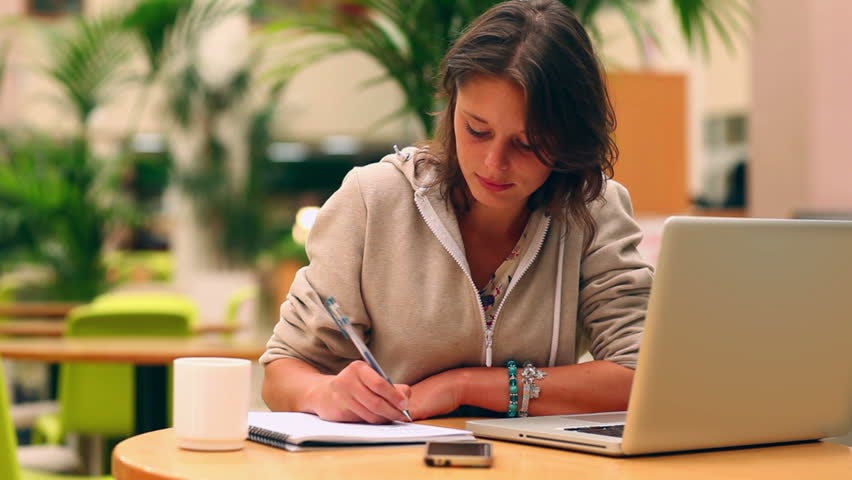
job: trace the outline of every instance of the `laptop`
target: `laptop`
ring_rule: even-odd
[[[478,436],[619,456],[813,440],[846,434],[852,423],[852,222],[842,221],[672,217],[664,224],[657,270],[650,296],[643,338],[627,411],[577,415],[564,415],[467,421],[467,428]]]

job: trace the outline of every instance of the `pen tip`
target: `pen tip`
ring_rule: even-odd
[[[409,422],[413,422],[413,420],[411,416],[409,411],[406,409],[402,411],[402,412]]]

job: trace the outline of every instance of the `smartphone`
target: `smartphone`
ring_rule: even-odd
[[[492,444],[483,442],[428,442],[426,445],[426,453],[424,459],[425,463],[430,466],[457,466],[480,467],[490,467],[492,463]]]

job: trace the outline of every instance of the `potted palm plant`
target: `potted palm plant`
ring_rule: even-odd
[[[226,0],[139,0],[126,17],[124,24],[142,44],[148,71],[141,99],[152,84],[164,86],[163,103],[156,106],[162,120],[168,125],[165,132],[172,162],[170,174],[175,211],[183,215],[173,227],[171,249],[176,261],[176,281],[178,285],[203,283],[221,285],[256,283],[259,267],[263,283],[264,266],[260,256],[281,255],[278,242],[283,233],[269,213],[269,183],[265,179],[266,152],[278,97],[283,89],[283,81],[264,82],[254,67],[262,53],[261,46],[247,47],[235,56],[250,50],[243,62],[234,62],[216,72],[225,79],[211,79],[206,76],[204,42],[239,42],[244,32],[239,28],[219,30],[220,36],[212,39],[206,35],[211,29],[222,25],[239,27],[245,16],[245,2]]]
[[[140,212],[122,189],[121,180],[131,159],[130,144],[149,90],[166,64],[186,40],[236,8],[220,8],[217,1],[206,2],[192,23],[182,30],[183,37],[171,42],[171,29],[194,2],[190,0],[141,0],[128,8],[123,7],[92,17],[74,17],[67,22],[45,27],[48,57],[42,64],[42,73],[54,86],[58,94],[52,97],[56,106],[72,113],[74,128],[62,140],[51,134],[6,134],[0,145],[0,245],[5,253],[0,257],[0,271],[13,269],[22,264],[44,266],[53,282],[42,294],[63,300],[89,300],[107,287],[103,249],[112,228],[118,224],[134,224],[142,221]],[[136,107],[128,116],[130,125],[116,155],[107,158],[94,152],[90,127],[92,114],[131,84],[142,87]],[[137,54],[147,61],[149,67],[142,75],[133,61]]]
[[[168,138],[173,159],[172,181],[178,188],[191,217],[184,219],[184,223],[194,224],[200,234],[195,238],[204,244],[190,247],[204,252],[195,256],[194,269],[215,270],[251,266],[262,249],[268,245],[270,232],[266,216],[267,185],[264,181],[263,172],[269,138],[269,128],[274,116],[277,99],[283,88],[283,82],[262,82],[253,66],[262,52],[255,46],[240,64],[227,69],[225,81],[213,81],[205,77],[201,47],[209,28],[244,15],[245,9],[239,2],[216,0],[204,2],[188,0],[142,0],[129,18],[128,24],[144,42],[150,72],[155,72],[166,89],[163,117],[169,124]],[[162,5],[167,5],[168,16],[163,13]]]
[[[117,222],[132,221],[133,209],[124,202],[116,186],[114,172],[104,167],[117,162],[108,162],[94,153],[89,143],[88,127],[90,117],[98,106],[109,99],[126,75],[130,49],[127,39],[119,30],[117,16],[104,16],[93,19],[76,19],[68,30],[49,31],[47,52],[51,55],[44,69],[45,76],[59,89],[59,105],[70,110],[76,120],[75,127],[69,138],[60,140],[42,134],[27,132],[16,134],[5,133],[0,151],[0,244],[4,253],[0,261],[0,268],[10,270],[21,264],[44,266],[53,282],[39,295],[46,299],[87,301],[99,293],[106,285],[101,253],[110,226]]]
[[[296,33],[289,38],[298,39],[301,34],[322,34],[327,41],[297,50],[278,70],[283,74],[289,74],[334,54],[349,51],[361,52],[374,59],[384,70],[375,82],[389,81],[397,84],[404,94],[404,102],[394,115],[415,115],[427,137],[433,133],[435,104],[435,81],[444,52],[464,27],[499,0],[440,0],[411,2],[407,0],[348,0],[335,3],[333,7],[288,15],[270,26],[270,30]],[[682,33],[689,45],[709,49],[708,37],[713,31],[731,46],[733,33],[740,31],[748,16],[745,0],[722,2],[711,0],[671,0]],[[613,10],[621,14],[641,52],[645,52],[648,41],[657,42],[657,35],[651,24],[641,13],[639,0],[561,0],[575,12],[594,37],[601,39],[599,24],[602,12]]]

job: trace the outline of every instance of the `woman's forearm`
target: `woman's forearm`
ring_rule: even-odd
[[[634,371],[609,361],[594,361],[575,365],[541,369],[548,375],[536,383],[541,389],[540,397],[530,402],[529,415],[563,414],[626,410]],[[318,398],[313,398],[333,376],[325,375],[306,363],[296,359],[283,358],[266,365],[262,394],[263,399],[272,411],[294,411],[317,413]],[[472,367],[452,370],[439,374],[455,384],[460,404],[471,405],[495,411],[507,411],[509,401],[507,368]],[[519,367],[518,383],[519,402],[524,390]]]
[[[313,367],[302,361],[290,358],[282,358],[272,362],[265,367],[264,378],[262,389],[262,398],[271,411],[296,411],[314,413],[307,400],[314,387],[319,383],[327,380],[328,376],[321,373]]]
[[[633,370],[608,361],[595,361],[574,365],[540,369],[546,372],[547,376],[536,382],[541,389],[540,397],[530,401],[529,415],[564,414],[626,410],[633,378]],[[495,411],[507,411],[509,401],[507,368],[465,368],[459,369],[455,380],[459,385],[461,404],[477,406]],[[519,366],[518,375],[519,405],[523,392],[523,386],[520,374],[523,366]]]

